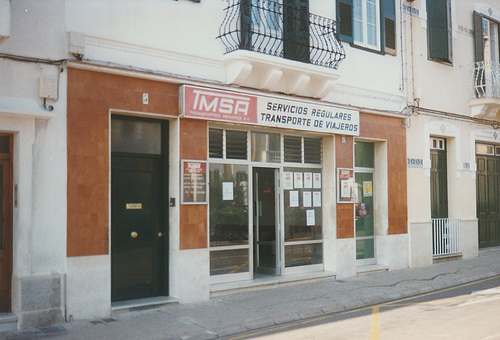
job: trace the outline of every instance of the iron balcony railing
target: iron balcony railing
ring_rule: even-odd
[[[226,49],[226,54],[237,50],[247,50],[299,61],[334,69],[337,69],[340,63],[345,57],[345,52],[343,46],[337,38],[335,29],[336,25],[334,20],[309,13],[307,8],[284,5],[283,3],[267,0],[226,0],[227,4],[223,21],[219,29],[219,37]]]
[[[474,93],[477,98],[500,98],[500,65],[498,62],[486,61],[479,61],[474,64],[473,79],[473,83]]]
[[[439,256],[456,254],[461,253],[461,219],[441,218],[432,219],[433,245],[433,256]]]

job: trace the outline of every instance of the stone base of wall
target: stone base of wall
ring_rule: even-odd
[[[18,316],[18,325],[20,328],[44,326],[59,323],[64,321],[64,301],[63,296],[64,276],[59,274],[53,274],[49,276],[13,277],[13,312]]]

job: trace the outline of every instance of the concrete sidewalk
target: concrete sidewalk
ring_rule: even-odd
[[[248,291],[217,296],[206,302],[178,305],[170,305],[124,313],[114,314],[109,318],[89,321],[76,321],[54,326],[3,334],[4,339],[136,339],[212,339],[307,318],[344,311],[437,290],[498,275],[500,275],[500,251],[481,252],[478,258],[445,262],[425,267],[361,275],[343,280],[327,279],[284,285],[273,288]]]

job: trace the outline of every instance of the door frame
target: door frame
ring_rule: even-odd
[[[258,230],[256,230],[256,224],[258,220],[258,209],[256,209],[255,204],[257,198],[256,191],[258,183],[254,181],[254,177],[259,169],[273,170],[274,176],[274,190],[275,212],[275,273],[260,273],[276,276],[282,275],[283,270],[284,246],[281,241],[283,238],[282,234],[284,232],[280,222],[281,220],[281,199],[280,186],[281,168],[276,166],[258,166],[254,165],[251,167],[252,179],[252,246],[253,274],[259,274],[258,257],[258,251],[257,238]]]
[[[377,263],[377,259],[376,230],[376,220],[375,216],[374,211],[376,207],[375,202],[376,198],[375,191],[375,168],[361,168],[359,167],[354,169],[354,182],[356,179],[356,174],[372,174],[372,202],[371,213],[373,216],[373,236],[368,236],[356,237],[356,204],[354,204],[354,232],[355,250],[356,266],[372,265]],[[357,254],[357,248],[356,244],[358,239],[368,239],[373,237],[373,250],[374,254],[373,258],[359,259],[356,258]]]
[[[497,199],[500,198],[500,168],[495,171],[491,172],[494,178],[492,182],[496,182],[498,188],[493,188],[493,195],[496,196],[492,201],[496,201],[497,216],[499,217],[496,221],[492,220],[485,220],[484,218],[480,218],[480,212],[481,196],[486,199],[484,203],[486,204],[490,203],[488,197],[490,192],[479,192],[480,188],[478,182],[481,175],[480,173],[479,160],[480,158],[484,159],[485,165],[484,172],[486,176],[486,181],[489,182],[488,176],[488,160],[489,160],[495,163],[500,162],[500,148],[498,145],[491,143],[478,142],[477,144],[481,144],[491,146],[493,147],[493,153],[491,154],[478,153],[477,150],[475,157],[477,170],[476,179],[476,203],[477,207],[476,212],[478,220],[478,246],[481,250],[483,248],[494,247],[500,245],[500,201]],[[496,241],[491,239],[488,235],[485,239],[482,239],[481,226],[484,222],[489,223],[496,224],[496,227],[492,227],[493,231],[496,235]],[[487,234],[491,235],[491,229],[487,227]],[[487,185],[487,187],[492,188],[492,187]]]
[[[112,200],[111,196],[112,190],[111,186],[112,182],[111,176],[112,172],[111,164],[112,156],[112,152],[111,148],[112,142],[111,124],[114,117],[121,119],[126,119],[134,121],[149,121],[161,123],[161,138],[160,183],[161,187],[160,192],[160,220],[163,225],[160,229],[164,230],[162,237],[163,243],[162,247],[164,249],[160,253],[163,258],[160,269],[160,277],[159,281],[160,289],[160,294],[157,296],[169,296],[169,288],[170,284],[169,275],[169,248],[170,234],[169,221],[170,217],[169,190],[169,160],[170,152],[169,148],[170,144],[170,124],[169,120],[158,117],[145,116],[133,114],[128,114],[125,112],[110,112],[109,117],[109,198],[109,215],[110,221],[109,238],[111,242],[111,226]],[[109,249],[110,258],[112,256],[111,251],[111,243]]]
[[[0,307],[0,312],[11,312],[12,306],[12,288],[13,254],[13,201],[14,197],[13,194],[14,190],[13,173],[13,145],[14,139],[12,134],[5,134],[1,133],[0,136],[5,136],[9,137],[9,152],[0,154],[0,160],[5,162],[7,165],[7,183],[4,183],[5,190],[4,195],[6,199],[5,200],[0,207],[5,214],[4,219],[6,229],[2,229],[3,233],[5,249],[7,253],[7,260],[4,264],[7,268],[2,268],[7,274],[0,283],[2,287],[6,287],[5,299]]]

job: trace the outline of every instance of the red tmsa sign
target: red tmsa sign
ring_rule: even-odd
[[[182,88],[182,93],[185,117],[197,118],[256,124],[257,122],[257,98],[253,96],[212,89],[184,85]]]

